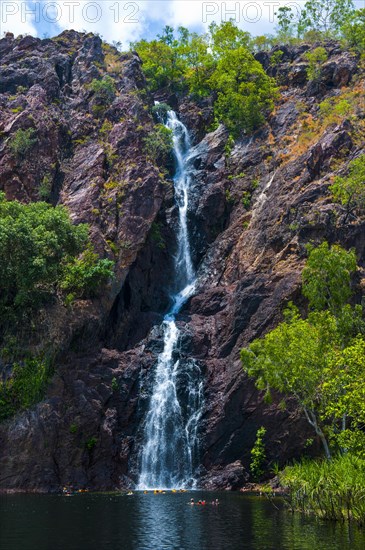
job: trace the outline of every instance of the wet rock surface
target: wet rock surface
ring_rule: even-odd
[[[176,222],[171,184],[164,181],[159,169],[143,154],[143,138],[154,125],[148,111],[153,99],[142,93],[144,84],[138,56],[116,53],[119,69],[111,74],[119,90],[103,121],[93,114],[89,83],[99,75],[106,54],[99,38],[70,31],[53,40],[3,38],[0,42],[2,58],[0,100],[0,187],[9,197],[24,201],[39,200],[39,184],[47,175],[52,182],[49,201],[68,206],[74,221],[89,223],[93,242],[99,254],[116,260],[115,280],[99,299],[77,303],[71,312],[60,306],[49,312],[49,337],[58,342],[60,351],[55,373],[44,402],[0,425],[0,490],[57,491],[66,484],[95,490],[131,487],[136,480],[142,433],[141,424],[148,402],[154,365],[162,346],[160,322],[169,304],[171,256],[176,246],[171,229]],[[311,433],[292,400],[283,409],[280,395],[269,405],[242,372],[238,351],[281,321],[283,307],[290,300],[299,301],[301,274],[306,255],[305,243],[326,240],[355,248],[363,268],[365,243],[362,220],[344,224],[345,212],[332,202],[328,187],[334,174],[343,173],[347,162],[364,152],[349,119],[320,128],[312,140],[299,143],[305,116],[317,117],[320,102],[349,85],[349,90],[363,82],[355,57],[329,44],[329,58],[322,70],[320,88],[308,83],[304,54],[309,47],[287,48],[276,74],[286,80],[279,102],[264,127],[251,136],[243,136],[229,153],[225,150],[228,135],[223,127],[206,134],[212,112],[209,104],[196,105],[190,99],[176,100],[183,122],[192,129],[195,144],[190,160],[194,185],[189,214],[194,261],[198,267],[198,289],[176,321],[181,332],[180,359],[195,358],[205,376],[205,407],[201,425],[201,460],[198,484],[207,489],[239,489],[248,479],[250,452],[259,426],[265,426],[268,464],[299,457]],[[7,142],[17,129],[36,128],[38,142],[33,154],[20,159],[13,156]],[[271,73],[270,54],[263,52],[256,56]],[[105,119],[109,121],[108,130],[102,128]],[[307,453],[317,452],[316,443]]]

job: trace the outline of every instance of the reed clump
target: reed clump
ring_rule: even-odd
[[[293,512],[298,511],[308,514],[314,514],[324,519],[340,521],[352,521],[361,526],[365,526],[365,460],[350,453],[335,457],[331,460],[312,460],[304,459],[299,463],[286,467],[280,475],[281,484],[285,487],[288,493],[286,500],[288,505]]]

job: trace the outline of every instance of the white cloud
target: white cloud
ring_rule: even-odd
[[[30,34],[37,37],[37,30],[35,24],[37,16],[37,7],[35,4],[34,0],[30,1],[14,0],[2,0],[0,3],[0,27],[1,33],[11,32],[16,36],[23,34]]]
[[[174,27],[181,26],[188,27],[195,26],[203,26],[203,5],[205,2],[198,1],[194,1],[172,0],[170,4],[169,24]]]
[[[121,2],[108,0],[104,1],[98,0],[94,1],[88,0],[56,0],[57,23],[61,30],[72,29],[79,31],[87,30],[87,32],[100,33],[106,41],[110,42],[114,41],[120,41],[126,46],[130,41],[138,39],[142,35],[144,23],[138,8],[138,2]]]
[[[255,35],[274,32],[276,23],[274,14],[281,5],[302,8],[306,0],[229,0],[223,1],[211,0],[0,0],[0,27],[2,32],[10,31],[17,35],[28,33],[34,35],[46,33],[53,35],[60,31],[67,29],[99,33],[108,41],[121,41],[125,47],[132,41],[145,37],[149,38],[161,30],[166,25],[177,27],[181,25],[197,30],[206,28],[213,20],[219,23],[233,17],[238,26]],[[356,8],[362,7],[364,0],[355,0]]]

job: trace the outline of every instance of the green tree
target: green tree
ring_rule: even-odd
[[[333,360],[334,348],[338,343],[337,326],[335,318],[328,312],[312,313],[307,320],[302,319],[297,311],[292,307],[284,312],[285,321],[263,338],[255,340],[248,348],[241,351],[241,358],[244,370],[250,376],[255,378],[258,389],[269,391],[271,387],[284,395],[295,396],[307,420],[321,440],[327,457],[331,456],[325,429],[321,422],[324,398],[321,392],[329,364]]]
[[[365,204],[365,155],[362,155],[349,163],[349,174],[345,177],[336,177],[333,184],[329,188],[332,193],[334,200],[344,206],[346,210],[345,223],[350,215],[356,211],[360,212],[364,210]]]
[[[66,210],[62,207],[55,208],[45,203],[33,203],[25,205],[15,201],[6,201],[3,192],[0,196],[0,284],[1,288],[0,309],[3,315],[15,309],[38,305],[44,296],[48,295],[52,292],[61,272],[61,265],[66,257],[77,255],[82,249],[87,239],[88,228],[84,225],[73,226]]]
[[[305,5],[298,25],[299,33],[302,34],[308,31],[319,31],[327,35],[338,35],[345,22],[350,18],[354,8],[353,0],[308,0]]]
[[[253,37],[251,38],[249,46],[251,50],[255,52],[262,51],[269,51],[273,46],[273,38],[267,35],[258,35],[260,36]]]
[[[113,268],[114,262],[107,259],[99,259],[99,255],[95,254],[90,244],[79,258],[75,258],[67,262],[64,267],[60,283],[60,288],[64,291],[75,297],[82,298],[86,298],[95,296],[102,285],[113,277]]]
[[[291,305],[284,313],[284,322],[261,339],[257,339],[247,348],[240,351],[244,370],[251,376],[256,378],[257,388],[268,391],[272,388],[286,395],[291,395],[296,398],[307,420],[321,440],[327,457],[331,456],[328,440],[329,436],[339,446],[346,430],[346,417],[354,412],[360,397],[352,396],[348,389],[348,372],[352,357],[354,369],[358,373],[357,380],[364,374],[364,361],[360,359],[364,344],[363,333],[362,307],[358,306],[352,307],[346,303],[351,295],[351,276],[356,269],[356,257],[353,251],[348,252],[337,245],[330,247],[326,242],[316,248],[308,246],[309,256],[303,275],[303,294],[307,297],[311,311],[306,319],[301,318],[297,309]],[[355,421],[351,429],[351,437],[355,438],[360,422]],[[346,396],[343,403],[338,396]],[[353,403],[350,407],[348,399]]]
[[[184,86],[183,79],[187,66],[185,57],[182,53],[179,41],[171,35],[171,27],[166,27],[164,32],[160,39],[151,41],[142,40],[131,45],[132,48],[137,51],[143,63],[143,69],[149,88],[153,92],[165,88],[175,91],[180,91]]]
[[[211,87],[217,94],[217,99],[215,103],[215,114],[217,119],[225,124],[229,131],[237,137],[241,131],[249,132],[257,128],[264,120],[264,115],[274,108],[274,100],[277,96],[277,89],[273,79],[269,78],[260,63],[256,61],[250,52],[245,48],[239,48],[234,50],[230,50],[218,60],[217,67],[210,80]]]
[[[361,53],[365,52],[365,8],[357,10],[352,13],[350,18],[345,21],[342,27],[342,33],[345,39],[352,48]]]
[[[312,52],[307,52],[304,56],[306,60],[307,60],[309,64],[307,70],[307,75],[310,80],[315,80],[319,79],[321,73],[321,69],[324,62],[328,59],[328,55],[324,47],[316,47]]]
[[[294,24],[295,16],[293,11],[291,7],[287,6],[281,6],[276,14],[278,22],[278,37],[280,41],[289,41],[293,37],[294,31]]]
[[[310,308],[319,311],[327,309],[334,315],[339,316],[344,307],[351,295],[351,276],[357,268],[355,251],[347,251],[338,245],[329,246],[327,242],[324,242],[317,247],[310,245],[307,248],[309,255],[306,265],[302,275],[303,284],[302,293],[308,300]]]
[[[184,78],[188,86],[191,93],[197,96],[208,96],[211,92],[209,80],[216,66],[216,62],[208,46],[209,44],[207,35],[199,35],[195,33],[192,33],[189,38],[189,42],[185,48],[185,55],[187,63],[187,66]]]
[[[365,388],[364,384],[365,374],[365,342],[363,336],[358,336],[344,349],[334,357],[328,369],[326,380],[323,385],[323,390],[326,396],[326,400],[323,415],[323,419],[337,419],[341,424],[341,430],[334,430],[331,437],[339,447],[353,452],[365,459],[365,435],[363,431],[365,424]]]
[[[190,32],[181,26],[176,37],[173,29],[167,25],[159,38],[150,42],[143,40],[132,45],[143,61],[143,69],[151,92],[165,88],[176,93],[189,91],[197,97],[213,95],[215,114],[218,121],[224,122],[229,130],[236,135],[242,131],[250,131],[256,128],[263,122],[265,114],[272,110],[277,91],[273,80],[267,76],[260,63],[256,61],[247,48],[252,45],[249,34],[239,28],[231,21],[218,25],[212,22],[208,33],[201,35]]]
[[[231,21],[222,22],[220,25],[214,22],[209,25],[209,35],[210,48],[215,58],[218,59],[225,56],[229,51],[236,50],[242,48],[247,48],[250,42],[250,34],[240,29]]]
[[[31,203],[27,205],[14,201],[6,201],[4,193],[0,193],[0,328],[12,323],[21,318],[29,312],[37,309],[60,289],[60,284],[66,268],[69,264],[72,266],[76,258],[85,248],[88,242],[88,228],[85,224],[73,225],[66,209],[61,206],[53,207],[46,203],[41,202]],[[97,270],[105,266],[103,260],[93,257],[93,267]]]

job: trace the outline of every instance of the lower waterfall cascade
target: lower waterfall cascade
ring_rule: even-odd
[[[203,384],[200,369],[195,360],[190,358],[180,359],[178,352],[180,331],[176,323],[176,316],[195,290],[196,277],[191,256],[188,222],[189,191],[192,183],[187,166],[187,162],[191,146],[188,130],[178,118],[175,112],[171,110],[167,115],[166,127],[172,131],[176,169],[174,180],[175,201],[178,209],[178,227],[176,232],[177,250],[174,260],[174,272],[172,306],[162,322],[163,338],[163,351],[159,356],[154,372],[153,388],[144,424],[142,448],[140,455],[140,470],[137,488],[141,490],[150,489],[192,488],[195,486],[194,471],[198,454],[198,430],[203,404]]]

